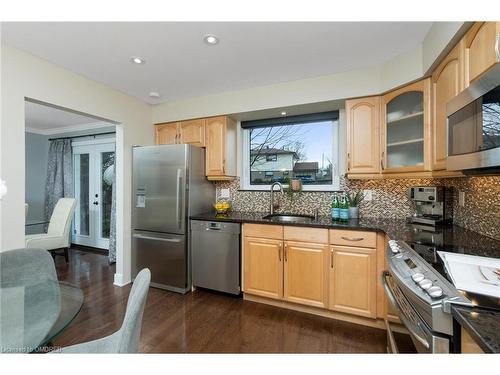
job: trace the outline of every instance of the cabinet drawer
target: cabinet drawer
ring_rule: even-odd
[[[283,227],[279,225],[254,224],[253,224],[243,224],[243,232],[244,236],[249,236],[259,238],[279,239],[280,241],[283,237]]]
[[[300,227],[288,226],[284,226],[284,240],[324,244],[328,244],[328,229],[312,228]]]
[[[331,229],[330,232],[330,243],[334,245],[348,246],[361,247],[372,248],[376,248],[376,232],[361,231],[349,230],[345,230]]]

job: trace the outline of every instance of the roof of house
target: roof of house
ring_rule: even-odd
[[[319,168],[319,166],[318,162],[296,162],[292,171],[297,172],[312,171],[317,172]]]
[[[251,155],[255,155],[257,154],[261,155],[280,154],[290,154],[294,155],[294,157],[298,159],[298,154],[294,151],[282,149],[274,148],[263,148],[261,149],[255,149],[251,150]]]

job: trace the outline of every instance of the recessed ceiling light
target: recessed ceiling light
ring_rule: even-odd
[[[203,39],[205,43],[206,43],[210,45],[214,45],[218,44],[219,41],[218,37],[212,34],[206,34],[208,35],[204,35]]]
[[[145,60],[139,57],[131,57],[130,60],[131,63],[138,64],[145,64]]]
[[[160,98],[160,94],[157,92],[153,91],[149,93],[149,97],[157,99],[158,98]]]
[[[282,114],[280,115],[284,116],[288,113],[284,111],[280,113]]]

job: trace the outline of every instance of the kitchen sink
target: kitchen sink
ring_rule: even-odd
[[[265,219],[278,222],[302,223],[309,223],[313,221],[314,217],[313,216],[305,215],[282,214],[281,214],[270,214],[272,215],[267,215],[262,218]]]

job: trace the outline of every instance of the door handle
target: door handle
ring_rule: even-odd
[[[282,257],[282,242],[280,242],[279,245],[278,254],[279,260],[281,263]]]
[[[361,241],[365,238],[362,237],[350,238],[349,237],[341,236],[342,239],[348,241],[352,241],[354,242]]]
[[[133,236],[134,238],[150,240],[166,242],[169,242],[178,243],[182,241],[180,239],[168,238],[155,237],[147,236],[139,234],[134,234]]]
[[[382,152],[381,157],[381,158],[380,162],[382,171],[385,169],[384,166],[384,158],[385,152]]]
[[[284,245],[284,259],[286,263],[287,261],[287,256],[288,250],[287,252],[288,246],[286,242]]]
[[[94,205],[98,205],[98,201],[94,201],[93,203]]]
[[[350,157],[350,153],[348,153],[347,156],[347,166],[348,172],[351,168]]]
[[[181,218],[182,195],[181,186],[182,182],[182,178],[181,174],[182,170],[181,169],[177,169],[177,180],[176,193],[177,197],[176,202],[176,211],[177,223],[178,229],[181,229],[182,217]]]
[[[332,247],[330,253],[330,259],[331,267],[333,270],[334,266],[333,264],[334,262],[334,250]]]

